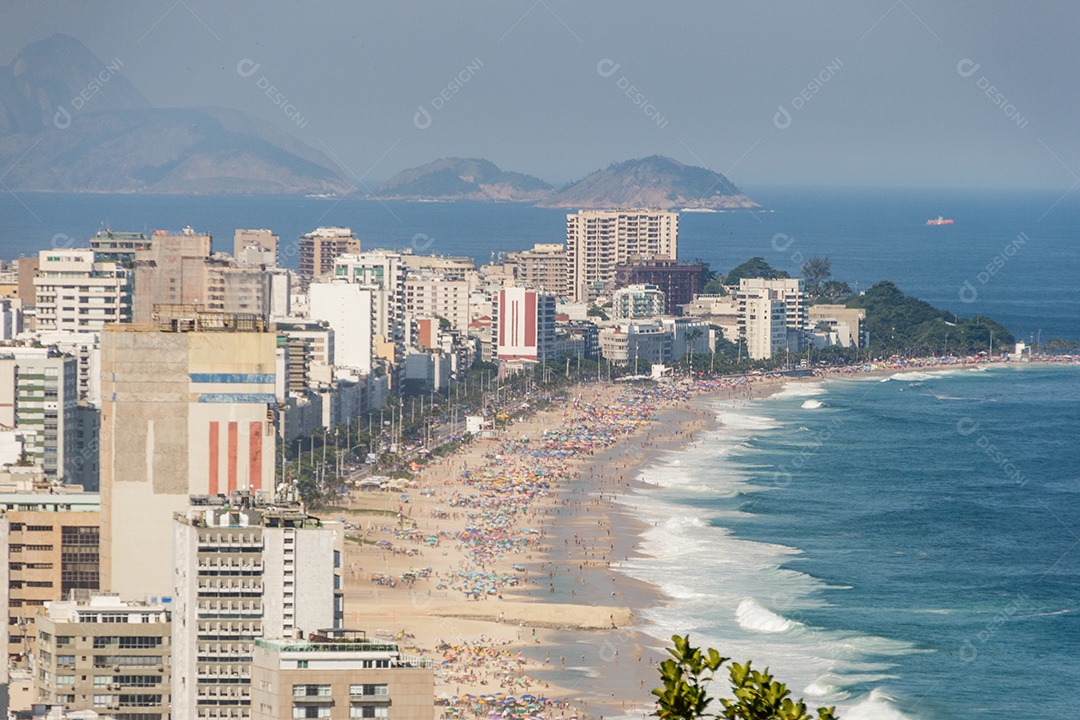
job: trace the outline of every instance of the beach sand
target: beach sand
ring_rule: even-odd
[[[641,393],[620,385],[591,385],[565,390],[566,402],[510,425],[500,438],[476,440],[451,457],[428,464],[413,480],[404,500],[399,492],[353,492],[346,510],[320,514],[327,519],[343,519],[352,526],[345,554],[345,625],[376,637],[396,639],[406,653],[426,655],[437,664],[436,696],[481,696],[500,692],[568,699],[568,706],[550,706],[542,713],[548,717],[612,717],[652,706],[651,689],[660,684],[657,669],[667,639],[653,638],[637,619],[642,610],[667,601],[657,587],[618,574],[617,564],[636,554],[643,525],[614,502],[615,496],[646,485],[635,478],[657,455],[684,447],[702,432],[716,427],[715,414],[706,407],[710,399],[746,399],[765,396],[783,385],[778,378],[759,378],[732,388],[713,385],[703,392],[661,391],[647,401],[649,407],[626,410],[637,419],[620,425],[592,451],[580,450],[566,457],[538,460],[532,455],[546,431],[562,432],[589,422],[588,411],[620,408],[618,398]],[[516,477],[541,468],[552,471],[546,493],[522,499],[514,512],[449,504],[477,494],[477,476]],[[473,550],[460,534],[480,523],[485,512],[513,525],[480,528],[487,536],[503,531],[517,540],[491,552]],[[476,582],[496,589],[470,596],[461,590]],[[591,422],[610,429],[616,412]],[[517,577],[517,585],[491,580],[501,574]],[[459,703],[467,715],[480,704]],[[478,582],[454,573],[480,573]]]

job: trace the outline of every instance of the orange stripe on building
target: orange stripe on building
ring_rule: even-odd
[[[249,488],[253,492],[261,488],[262,462],[262,422],[251,422],[249,428]]]
[[[208,475],[209,489],[209,494],[214,495],[218,494],[219,490],[219,435],[220,437],[219,423],[215,421],[210,423],[209,428],[209,471]]]
[[[228,490],[230,493],[237,490],[238,458],[238,422],[228,422]]]

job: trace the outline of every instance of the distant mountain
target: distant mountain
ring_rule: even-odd
[[[659,156],[614,163],[605,169],[597,171],[555,193],[541,204],[548,207],[595,209],[630,207],[644,207],[714,209],[755,208],[761,206],[752,200],[723,175],[702,167],[689,166],[670,158]]]
[[[18,191],[198,194],[244,194],[345,193],[351,187],[326,155],[296,140],[272,124],[234,110],[219,108],[154,108],[123,74],[123,63],[116,58],[104,63],[77,40],[64,35],[55,35],[23,48],[7,68],[0,67],[0,163],[5,169],[4,183]]]
[[[554,187],[536,177],[520,173],[504,171],[488,160],[480,159],[445,158],[399,173],[381,185],[378,190],[378,195],[385,199],[422,200],[460,200],[483,201],[535,202],[548,198],[554,191]]]
[[[551,185],[533,176],[502,170],[488,160],[478,159],[446,158],[401,172],[380,186],[377,194],[384,199],[501,201],[534,203],[544,207],[596,209],[634,207],[717,209],[753,208],[761,207],[722,175],[705,168],[689,166],[661,155],[615,163],[557,191]]]

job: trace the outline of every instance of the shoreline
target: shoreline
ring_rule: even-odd
[[[440,647],[484,646],[486,661],[473,669],[455,661],[436,684],[436,695],[468,707],[461,699],[499,691],[567,699],[537,711],[543,717],[612,717],[652,707],[651,689],[660,683],[655,663],[667,656],[661,651],[668,641],[653,634],[640,612],[672,602],[656,584],[632,579],[620,570],[620,562],[640,553],[645,524],[611,496],[656,487],[639,479],[641,472],[668,453],[680,451],[699,441],[702,434],[722,427],[709,401],[759,399],[771,396],[789,384],[889,376],[906,372],[973,369],[974,363],[898,367],[794,377],[761,376],[726,386],[710,381],[665,389],[592,384],[566,389],[563,403],[512,424],[499,439],[477,440],[450,457],[428,465],[415,481],[421,497],[409,489],[411,507],[397,503],[396,493],[353,493],[368,511],[382,509],[386,524],[361,521],[367,543],[351,547],[346,595],[347,625],[383,635],[396,635],[406,651],[425,652],[438,661]],[[653,392],[656,410],[626,432],[616,433],[603,448],[562,455],[552,465],[562,472],[550,478],[550,490],[529,499],[514,515],[538,537],[537,542],[473,563],[452,545],[451,535],[467,526],[467,519],[445,507],[447,498],[462,496],[462,476],[478,471],[496,475],[528,471],[527,452],[533,452],[546,432],[563,432],[591,402],[602,411],[621,397],[646,397]],[[400,512],[423,534],[434,529],[441,536],[416,559],[372,547]],[[448,577],[450,571],[482,573],[522,568],[520,580],[474,599],[461,599]],[[438,565],[433,578],[417,579],[415,588],[367,588],[362,582],[381,561],[385,575],[403,574],[405,566]],[[543,457],[529,471],[543,468]],[[1021,367],[1050,363],[1025,363]]]

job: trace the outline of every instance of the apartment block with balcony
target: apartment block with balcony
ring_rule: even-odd
[[[315,230],[300,236],[298,243],[298,257],[299,275],[304,282],[309,282],[313,279],[334,272],[335,262],[338,257],[344,254],[353,254],[361,252],[361,244],[359,239],[353,235],[351,229],[342,227],[320,227]]]
[[[515,265],[515,281],[518,285],[539,290],[553,294],[558,298],[567,297],[570,293],[570,282],[566,246],[562,244],[543,243],[534,245],[532,249],[508,254],[508,260]]]
[[[251,665],[255,640],[262,638],[291,640],[321,628],[340,627],[343,611],[340,573],[343,535],[335,524],[325,524],[296,507],[258,504],[249,493],[235,493],[230,496],[194,496],[187,512],[175,515],[175,543],[173,639],[174,663],[172,695],[174,718],[249,718],[251,714]]]
[[[35,641],[33,619],[50,601],[61,600],[72,591],[85,592],[100,589],[100,497],[97,493],[53,492],[49,483],[44,483],[38,491],[22,491],[0,494],[0,516],[5,517],[6,531],[0,534],[0,552],[7,576],[7,655],[18,663],[32,655]]]
[[[171,685],[170,663],[172,630],[167,605],[157,602],[123,602],[114,595],[92,594],[85,601],[53,601],[34,619],[37,637],[35,685],[38,701],[45,704],[62,705],[66,711],[89,710],[120,720],[169,720]]]
[[[352,720],[362,718],[393,718],[397,720],[429,720],[434,713],[433,669],[426,661],[402,654],[394,643],[370,642],[360,633],[353,631],[319,633],[301,641],[256,640],[252,670],[252,720],[278,720],[282,718],[326,718],[332,720]]]
[[[105,324],[130,321],[132,317],[132,278],[128,270],[114,261],[102,261],[93,249],[58,249],[41,251],[39,255],[39,273],[34,279],[37,331],[99,332]]]
[[[571,286],[570,293],[576,302],[590,301],[606,291],[614,279],[617,266],[628,264],[631,258],[641,257],[677,259],[678,241],[678,213],[655,209],[627,209],[623,210],[581,210],[577,213],[567,215],[567,243],[566,248]]]

